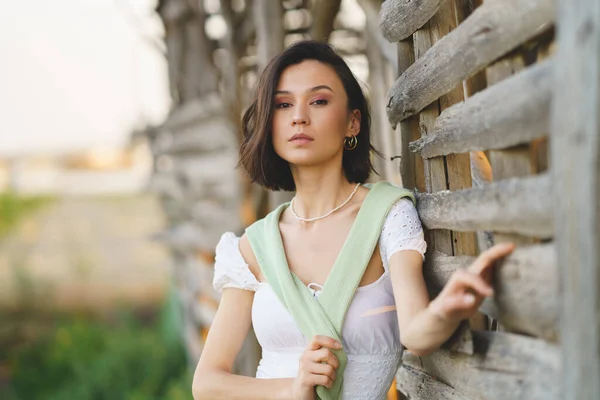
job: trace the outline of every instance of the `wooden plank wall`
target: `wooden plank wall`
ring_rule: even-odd
[[[560,266],[560,283],[563,299],[560,313],[561,361],[563,369],[561,398],[579,400],[600,398],[600,283],[600,214],[599,210],[600,198],[600,113],[600,2],[593,0],[560,0],[558,14],[558,52],[556,60],[555,85],[556,94],[552,107],[551,142],[554,212],[556,227],[557,259]]]
[[[483,302],[481,311],[500,322],[503,331],[486,331],[484,326],[471,322],[471,334],[463,330],[461,341],[470,341],[469,346],[447,347],[429,356],[417,357],[407,352],[397,376],[398,389],[411,399],[560,399],[560,348],[558,344],[560,302],[554,226],[555,208],[550,200],[555,189],[547,168],[545,145],[550,128],[550,109],[554,83],[555,58],[551,54],[556,8],[553,0],[425,0],[418,2],[387,0],[380,9],[380,27],[385,38],[398,46],[398,78],[388,93],[388,117],[393,124],[399,124],[402,144],[408,149],[403,154],[401,175],[405,186],[418,189],[418,210],[428,234],[429,248],[425,268],[425,277],[432,294],[437,293],[457,268],[466,268],[476,255],[474,232],[491,232],[495,241],[515,241],[520,246],[496,270],[496,296]],[[478,157],[489,158],[494,180],[484,185],[472,185],[469,152]],[[588,283],[590,293],[598,294],[598,278],[594,275],[593,285]],[[599,200],[591,195],[585,198],[591,205]],[[597,150],[597,146],[589,151],[590,157]],[[589,177],[598,176],[595,169]]]

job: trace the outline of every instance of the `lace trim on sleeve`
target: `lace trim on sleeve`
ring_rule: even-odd
[[[213,287],[219,292],[226,288],[236,288],[246,290],[254,291],[258,290],[260,283],[251,271],[243,258],[239,249],[239,244],[240,238],[231,232],[225,232],[216,247],[216,253],[214,269]]]

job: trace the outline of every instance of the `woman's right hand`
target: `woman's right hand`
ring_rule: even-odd
[[[336,371],[339,365],[339,361],[330,349],[340,350],[342,347],[341,343],[334,339],[326,336],[319,335],[315,335],[301,356],[298,376],[293,380],[292,389],[292,398],[295,400],[315,400],[315,386],[319,385],[331,388],[333,383],[336,378]]]
[[[515,249],[515,245],[511,243],[502,243],[495,245],[481,253],[471,266],[466,269],[459,269],[455,271],[445,286],[437,297],[429,303],[429,309],[436,315],[444,320],[455,324],[464,319],[470,318],[479,308],[485,297],[494,295],[492,284],[492,269],[495,262],[500,259],[507,256]]]

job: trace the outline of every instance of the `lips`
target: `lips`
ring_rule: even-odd
[[[302,141],[310,141],[314,140],[313,138],[305,134],[301,133],[296,133],[298,134],[294,134],[289,140],[290,142],[293,141],[297,140]]]

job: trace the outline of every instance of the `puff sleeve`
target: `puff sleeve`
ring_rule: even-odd
[[[227,232],[222,235],[220,240],[216,247],[216,253],[214,269],[213,287],[219,292],[226,288],[234,288],[252,291],[256,291],[259,287],[260,283],[255,276],[250,270],[239,250],[239,244],[240,238],[231,232]]]
[[[392,255],[399,251],[406,250],[414,250],[420,253],[423,258],[427,247],[424,237],[424,232],[416,208],[411,200],[407,198],[402,198],[393,205],[384,223],[380,239],[380,246],[384,267],[387,270]]]

